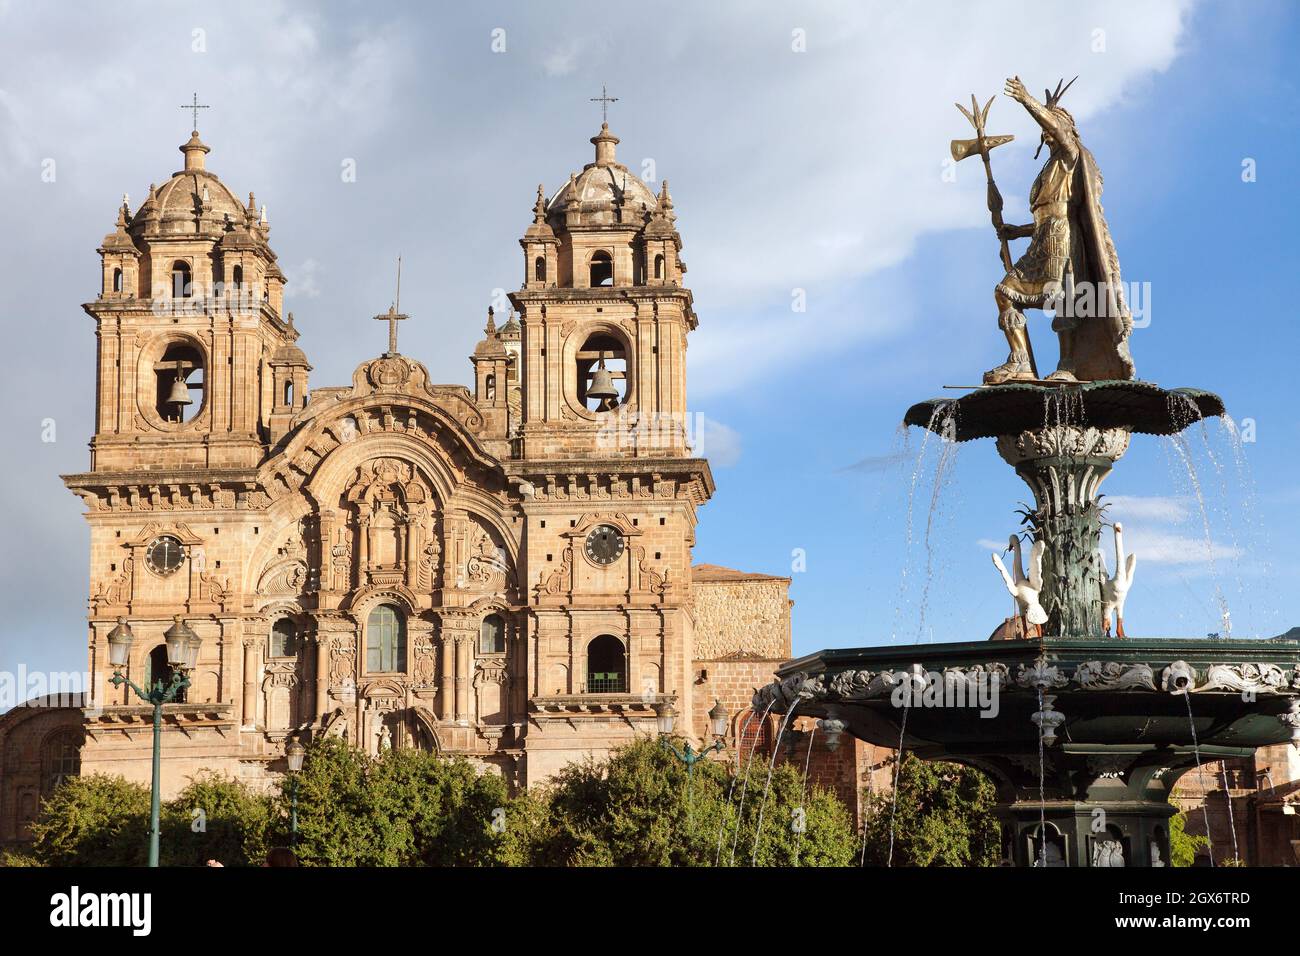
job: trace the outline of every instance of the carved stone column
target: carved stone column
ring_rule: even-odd
[[[456,721],[466,725],[469,721],[468,695],[470,684],[471,650],[469,638],[462,634],[455,637],[455,656],[456,660],[455,683],[455,707]]]
[[[358,533],[357,537],[358,557],[358,586],[364,586],[368,579],[367,572],[369,568],[370,524],[368,515],[362,514],[358,518]]]
[[[454,696],[455,676],[454,663],[453,636],[444,630],[441,639],[440,687],[440,719],[449,721],[455,719]]]
[[[1097,499],[1098,487],[1128,447],[1130,435],[1127,429],[1060,424],[997,437],[997,449],[1002,458],[1013,466],[1035,495],[1036,508],[1030,519],[1036,540],[1044,541],[1043,586],[1040,601],[1049,618],[1043,633],[1068,637],[1099,637],[1103,635],[1100,593],[1103,578],[1098,553],[1102,515]]]
[[[329,637],[318,632],[315,636],[316,649],[315,672],[315,713],[313,717],[313,722],[320,720],[328,710],[329,648]]]
[[[245,638],[243,642],[243,686],[241,723],[244,728],[254,728],[256,724],[257,712],[256,708],[257,688],[258,656],[257,646],[259,642],[256,638]]]
[[[419,551],[422,541],[422,522],[419,515],[413,514],[407,521],[404,543],[405,547],[405,559],[406,581],[408,587],[414,590],[420,588],[419,575]]]

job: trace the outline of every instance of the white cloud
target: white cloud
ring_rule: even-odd
[[[691,436],[694,453],[708,458],[713,467],[722,468],[731,467],[738,463],[742,453],[742,442],[740,434],[728,426],[707,416],[700,414],[694,418],[695,434]]]
[[[1105,496],[1104,503],[1109,505],[1107,515],[1110,520],[1124,522],[1135,520],[1144,521],[1175,523],[1186,520],[1189,515],[1189,502],[1185,498],[1162,496],[1117,496]]]
[[[322,291],[319,282],[319,277],[321,273],[321,264],[315,258],[307,257],[291,270],[294,279],[293,283],[286,284],[284,293],[286,300],[298,298],[308,298],[315,299],[321,297]]]
[[[1242,548],[1191,535],[1183,534],[1155,527],[1142,527],[1130,530],[1127,525],[1123,534],[1126,553],[1136,554],[1140,563],[1175,565],[1207,565],[1211,563],[1239,559],[1245,555]],[[1114,570],[1113,548],[1108,538],[1104,538],[1102,545],[1110,570]]]
[[[571,40],[548,52],[542,59],[542,68],[547,75],[553,77],[565,76],[574,72],[579,67],[579,55],[582,50],[582,44]]]

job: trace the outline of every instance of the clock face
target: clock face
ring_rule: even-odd
[[[146,562],[148,566],[154,573],[165,576],[173,573],[180,568],[185,556],[184,545],[176,537],[169,535],[163,535],[154,539],[148,546],[146,552]]]
[[[616,528],[606,525],[599,525],[591,530],[586,538],[585,551],[588,558],[596,564],[605,565],[611,564],[621,556],[625,549],[625,541],[623,536]]]

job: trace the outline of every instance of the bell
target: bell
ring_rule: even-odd
[[[178,374],[174,381],[169,394],[167,402],[171,405],[185,405],[192,404],[193,400],[190,396],[188,387],[182,377]]]
[[[614,402],[618,397],[618,391],[614,384],[611,372],[605,368],[602,359],[599,365],[592,374],[591,382],[587,390],[587,396],[602,402]]]

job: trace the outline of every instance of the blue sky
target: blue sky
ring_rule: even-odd
[[[468,382],[468,356],[495,291],[518,284],[519,246],[538,181],[550,191],[589,160],[602,82],[618,98],[609,115],[624,163],[670,179],[700,321],[689,351],[690,406],[710,419],[701,451],[713,459],[719,493],[701,513],[696,560],[788,575],[798,548],[807,568],[793,574],[795,648],[984,638],[1010,611],[986,543],[1005,540],[1027,491],[986,440],[958,447],[934,496],[939,446],[897,434],[903,411],[1004,359],[990,293],[1000,274],[976,162],[943,177],[948,141],[968,128],[951,103],[1001,91],[1003,77],[1017,72],[1033,91],[1079,73],[1067,100],[1105,176],[1104,203],[1128,282],[1151,283],[1150,323],[1132,339],[1140,378],[1219,391],[1249,440],[1235,449],[1217,425],[1187,436],[1206,511],[1170,443],[1140,435],[1104,487],[1140,560],[1125,619],[1131,635],[1198,635],[1221,630],[1225,604],[1236,636],[1274,634],[1299,623],[1297,421],[1283,386],[1294,374],[1298,343],[1293,298],[1300,119],[1292,56],[1300,41],[1296,12],[1285,3],[960,4],[937,18],[933,5],[611,4],[609,17],[590,18],[587,5],[485,4],[451,12],[404,4],[117,4],[69,19],[42,5],[0,2],[0,185],[9,224],[0,236],[0,314],[8,345],[0,360],[1,436],[9,453],[0,491],[15,506],[0,563],[0,670],[84,667],[87,536],[80,505],[56,476],[87,468],[93,397],[93,330],[79,306],[98,289],[97,246],[124,191],[137,203],[176,168],[190,122],[177,107],[198,90],[209,165],[236,192],[264,201],[315,386],[347,383],[353,366],[383,349],[383,328],[369,319],[390,303],[394,256],[404,254],[402,350],[424,361],[437,381]],[[989,129],[1018,136],[993,156],[1010,220],[1025,222],[1035,129],[1019,106],[999,95]],[[1030,313],[1039,359],[1056,355],[1046,320]],[[57,422],[57,442],[39,440],[44,419]],[[340,164],[355,160],[357,182],[341,182]],[[43,163],[53,158],[58,179],[42,182]]]

